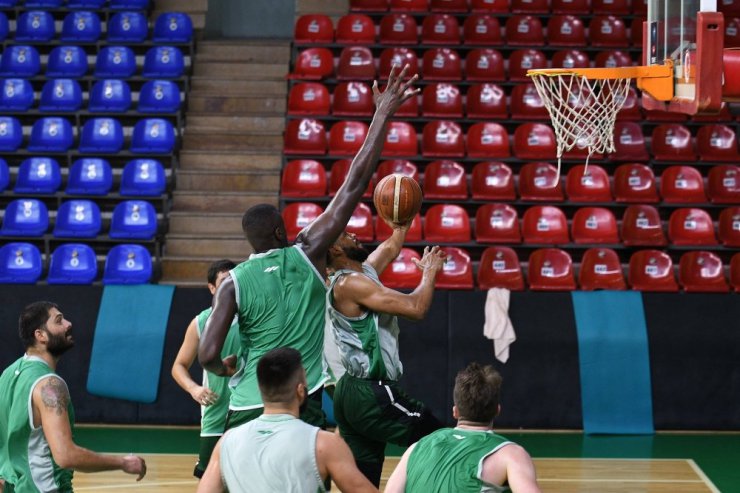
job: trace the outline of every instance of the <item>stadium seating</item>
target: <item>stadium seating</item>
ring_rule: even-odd
[[[668,234],[670,242],[675,245],[717,245],[712,219],[705,210],[696,208],[680,208],[675,210],[671,214],[668,225]]]
[[[468,0],[430,0],[430,10],[433,12],[442,12],[465,13],[468,11]]]
[[[630,205],[623,214],[621,235],[623,243],[627,246],[663,246],[667,243],[663,230],[658,210],[654,207],[649,205]]]
[[[322,208],[316,204],[304,202],[297,202],[286,205],[282,212],[282,216],[285,224],[287,237],[288,241],[294,241],[299,232],[307,226],[323,212]]]
[[[584,207],[577,210],[573,217],[571,228],[572,237],[574,242],[580,244],[615,244],[619,243],[619,238],[617,228],[617,221],[612,212],[608,209],[600,207]]]
[[[66,191],[67,195],[92,195],[99,196],[106,195],[110,192],[113,183],[112,172],[109,162],[104,159],[95,157],[78,158],[72,165],[68,175]]]
[[[393,173],[396,173],[408,176],[419,182],[420,180],[418,169],[416,165],[407,160],[395,159],[397,160],[390,160],[384,161],[377,167],[377,180],[379,181],[386,176]]]
[[[422,241],[422,222],[420,214],[417,214],[414,218],[406,235],[406,242],[409,243]],[[375,233],[377,241],[383,241],[389,238],[392,233],[391,227],[383,220],[379,217],[376,217]]]
[[[431,243],[466,243],[471,241],[471,234],[470,221],[467,212],[461,207],[457,205],[447,204],[437,204],[430,207],[426,212],[423,226],[424,238]]]
[[[591,0],[552,0],[551,9],[554,14],[574,14],[581,15],[590,14]]]
[[[47,280],[49,285],[64,284],[91,284],[97,276],[97,262],[95,253],[90,246],[84,244],[74,243],[68,243],[59,246],[52,252]]]
[[[461,118],[463,113],[463,105],[461,93],[457,86],[449,83],[432,83],[423,88],[422,97],[422,116],[426,117]]]
[[[673,292],[678,291],[678,287],[673,270],[673,264],[669,255],[664,252],[657,250],[640,250],[631,255],[629,266],[628,280],[632,290]]]
[[[521,200],[534,201],[560,201],[564,200],[564,196],[562,188],[562,181],[558,179],[557,170],[552,164],[545,162],[538,162],[534,163],[528,163],[521,167],[519,175],[519,192]]]
[[[30,109],[34,101],[34,96],[33,89],[29,81],[25,79],[8,78],[0,82],[2,86],[2,91],[0,94],[0,111],[7,112],[22,112]]]
[[[518,84],[513,87],[511,93],[511,99],[510,106],[512,119],[537,120],[545,120],[549,117],[543,102],[534,85],[530,84]]]
[[[166,180],[164,167],[159,161],[152,159],[135,159],[126,163],[121,176],[121,180],[119,192],[122,196],[135,196],[140,197],[144,196],[155,197],[162,195],[165,191],[166,187]]]
[[[45,112],[71,112],[78,111],[82,106],[83,102],[82,95],[82,91],[78,82],[72,79],[51,79],[44,83],[41,93],[38,111]]]
[[[588,55],[582,51],[574,49],[569,49],[565,50],[556,51],[552,56],[552,64],[553,68],[586,68],[590,67],[590,63]]]
[[[16,22],[16,26],[15,41],[20,43],[27,42],[49,42],[55,36],[55,28],[53,16],[48,12],[41,10],[28,10],[20,13]]]
[[[476,216],[475,235],[477,243],[493,243],[497,244],[506,243],[521,243],[521,236],[517,211],[511,206],[507,204],[484,204],[477,209]]]
[[[329,180],[329,193],[332,197],[345,182],[351,163],[351,159],[342,159],[333,163]],[[371,179],[363,196],[366,197],[372,197],[373,187],[373,182]]]
[[[453,15],[438,13],[433,13],[425,16],[422,21],[421,38],[421,43],[430,45],[437,44],[449,46],[459,44],[461,40],[460,35],[460,27],[457,20]]]
[[[514,291],[520,291],[524,289],[524,281],[519,261],[516,252],[512,249],[508,247],[498,246],[487,247],[482,254],[478,272],[477,283],[480,289],[505,288]]]
[[[498,85],[491,83],[476,83],[469,85],[466,96],[466,114],[468,118],[475,119],[503,119],[507,117],[506,95],[503,89]]]
[[[518,126],[514,134],[513,152],[516,157],[522,159],[539,160],[556,159],[556,141],[553,129],[548,125],[541,123],[525,123]]]
[[[465,200],[468,196],[467,182],[465,170],[462,165],[454,161],[444,160],[431,162],[426,168],[424,175],[423,192],[423,196],[428,199],[455,200]]]
[[[740,252],[733,255],[730,265],[730,282],[735,292],[740,292]]]
[[[500,14],[509,12],[509,0],[471,0],[470,2],[471,12],[497,13]]]
[[[472,263],[469,255],[465,250],[455,247],[441,247],[446,255],[446,260],[441,271],[437,274],[436,278],[435,287],[439,289],[464,289],[468,290],[473,289],[474,285]]]
[[[7,284],[35,284],[41,276],[43,265],[41,255],[37,247],[29,243],[17,242],[11,242],[0,247],[0,283]]]
[[[327,182],[325,169],[320,163],[314,160],[294,160],[288,162],[284,167],[282,172],[281,189],[281,195],[287,197],[321,197],[327,195]]]
[[[143,246],[134,244],[124,244],[114,246],[108,253],[105,263],[103,277],[103,285],[122,284],[143,284],[148,283],[152,275],[152,261],[150,253]]]
[[[175,79],[184,75],[185,70],[183,53],[177,47],[169,46],[156,46],[149,49],[145,54],[143,67],[141,73],[142,77],[146,78],[161,79]]]
[[[707,192],[712,203],[723,204],[736,204],[740,203],[740,167],[733,165],[719,165],[711,168],[708,175],[708,183]]]
[[[70,9],[101,9],[107,0],[69,0],[66,6]]]
[[[96,81],[90,92],[88,104],[88,111],[102,113],[118,113],[125,112],[131,107],[131,92],[130,88],[126,82],[118,79],[104,79]]]
[[[49,224],[48,210],[45,204],[39,200],[29,198],[27,199],[16,199],[9,202],[5,209],[2,226],[0,229],[0,236],[40,237],[48,230]]]
[[[579,274],[578,283],[581,289],[587,291],[604,289],[611,290],[622,290],[626,289],[626,285],[619,258],[614,250],[606,248],[592,248],[584,252],[580,267]]]
[[[149,154],[166,154],[170,153],[175,149],[176,137],[173,125],[167,120],[156,118],[146,118],[138,121],[135,125],[133,130],[130,150],[134,153]]]
[[[553,206],[533,206],[526,210],[523,216],[521,225],[522,231],[522,236],[525,243],[534,244],[566,244],[570,243],[568,228],[566,217],[562,210]]]
[[[351,11],[369,11],[382,12],[388,10],[388,0],[350,0],[349,5]]]
[[[372,53],[369,48],[362,46],[350,46],[342,49],[339,59],[336,72],[337,79],[342,80],[365,80],[370,81],[376,79],[376,69]]]
[[[469,81],[489,82],[494,81],[505,81],[505,63],[502,54],[497,50],[490,48],[479,48],[469,51],[465,59],[465,78]]]
[[[528,276],[529,288],[534,291],[568,291],[577,289],[574,276],[572,259],[568,253],[562,250],[555,248],[545,248],[536,250],[530,254],[528,264]]]
[[[136,62],[135,55],[131,48],[124,46],[103,46],[97,55],[94,74],[96,78],[113,78],[126,79],[134,75],[136,68]],[[61,77],[65,74],[59,74]]]
[[[512,201],[516,199],[516,194],[514,184],[514,176],[510,167],[502,162],[489,161],[476,164],[472,171],[471,182],[471,192],[473,200],[495,200]]]
[[[456,122],[448,120],[435,120],[429,122],[424,126],[422,142],[422,155],[425,157],[461,157],[465,156],[464,137],[461,128]]]
[[[68,119],[57,117],[43,117],[36,120],[32,127],[29,143],[27,147],[30,152],[65,152],[72,147],[74,139],[74,131],[72,126]]]
[[[101,23],[100,19],[96,13],[87,11],[75,11],[67,14],[63,22],[60,38],[61,42],[84,43],[94,43],[101,37]]]
[[[552,46],[576,46],[581,47],[586,45],[586,33],[584,25],[580,18],[573,15],[552,15],[547,24],[547,32],[548,44]]]
[[[89,70],[87,55],[83,49],[79,46],[57,46],[49,53],[45,74],[47,77],[70,78],[79,78],[85,75]],[[98,55],[101,65],[101,69],[106,68],[102,58]],[[127,72],[134,73],[129,66]],[[34,74],[40,70],[40,66],[39,68]]]
[[[466,16],[463,27],[463,43],[473,45],[501,45],[503,41],[501,34],[501,27],[497,18],[487,14],[477,14],[473,13]]]
[[[547,68],[547,58],[542,51],[531,49],[519,49],[512,52],[508,58],[508,80],[514,82],[530,82],[531,80],[527,75],[527,71],[531,69],[536,69]]]
[[[402,67],[409,65],[409,71],[413,73],[417,73],[419,69],[419,63],[417,55],[412,49],[403,47],[391,47],[383,50],[380,55],[378,62],[379,77],[382,79],[388,79],[389,74],[393,66]]]
[[[614,143],[616,151],[610,155],[611,159],[617,161],[647,161],[649,157],[646,149],[644,137],[641,129],[638,123],[627,121],[617,121],[615,124],[614,137]]]
[[[55,159],[48,157],[32,157],[24,160],[19,167],[14,190],[15,194],[53,194],[60,188],[62,180],[60,167],[58,163]]]
[[[397,45],[414,45],[418,43],[418,39],[417,24],[413,16],[405,13],[391,13],[384,16],[380,21],[379,34],[379,41],[382,44]]]
[[[723,268],[722,261],[714,253],[706,251],[693,251],[684,253],[681,257],[679,265],[679,282],[682,288],[687,292],[728,292],[729,288],[723,272]]]
[[[0,62],[0,74],[4,77],[17,77],[28,78],[33,77],[39,73],[41,68],[39,52],[34,47],[25,45],[15,44],[7,47],[3,53]]]
[[[54,237],[61,238],[93,238],[98,235],[102,227],[100,210],[98,206],[95,202],[88,200],[68,200],[61,203],[58,209],[53,233]]]
[[[423,66],[422,75],[424,79],[430,81],[457,81],[462,79],[462,64],[459,54],[454,50],[447,48],[435,48],[424,51],[422,66]]]
[[[329,154],[336,156],[349,156],[353,157],[358,151],[362,145],[368,132],[368,125],[360,121],[341,121],[334,124],[330,130],[329,141]]]
[[[652,152],[655,159],[667,161],[695,161],[697,156],[693,148],[693,142],[689,129],[683,125],[675,123],[670,124],[664,124],[656,126],[652,133]]]
[[[122,148],[124,143],[123,129],[120,122],[116,118],[100,117],[87,120],[82,128],[79,147],[80,152],[85,153],[102,153],[111,154],[119,152]]]
[[[17,118],[8,116],[0,116],[0,151],[6,152],[9,151],[11,152],[17,150],[21,145],[23,138],[23,132],[20,122]]]
[[[165,80],[149,80],[141,88],[139,92],[139,98],[137,108],[138,112],[143,113],[173,113],[178,111],[181,103],[180,90],[174,82]]]
[[[510,156],[509,141],[509,137],[505,129],[501,124],[492,122],[479,122],[470,126],[466,137],[467,143],[467,153],[470,158],[506,158]]]
[[[4,191],[8,188],[10,181],[10,173],[9,168],[4,158],[0,158],[0,192]]]
[[[594,13],[603,14],[609,14],[626,15],[630,13],[630,4],[629,0],[592,0],[592,9]],[[639,3],[639,0],[634,0],[632,5]]]
[[[387,287],[394,289],[412,289],[418,286],[421,280],[422,275],[420,270],[416,266],[412,259],[420,260],[421,256],[415,251],[409,248],[402,248],[397,258],[381,273],[380,278],[381,282]]]
[[[598,47],[628,47],[630,43],[627,34],[626,26],[620,18],[611,15],[607,16],[595,15],[591,20],[589,24],[589,41],[591,46]]]
[[[735,131],[726,125],[719,124],[713,125],[706,125],[699,128],[696,138],[698,152],[702,161],[737,162],[740,158],[737,146],[737,137]]]
[[[180,12],[164,12],[157,17],[154,24],[152,36],[153,43],[189,43],[193,38],[193,28],[191,19],[187,14]]]
[[[661,178],[660,192],[664,202],[669,203],[705,203],[707,200],[704,190],[703,179],[700,172],[696,168],[689,166],[671,166],[663,171]]]
[[[390,10],[393,11],[426,12],[429,10],[429,0],[390,0]]]
[[[651,168],[643,164],[637,163],[621,164],[616,170],[614,176],[614,193],[616,202],[641,203],[650,203],[659,202],[659,198],[657,192],[655,182],[655,177]]]
[[[335,87],[333,95],[333,101],[331,110],[333,115],[338,116],[362,116],[367,117],[372,116],[374,109],[373,97],[371,89],[369,85],[363,82],[355,81],[349,82],[341,82]],[[311,103],[312,107],[322,106],[313,111],[319,111],[323,110],[323,93],[317,88],[314,98]],[[328,105],[328,91],[325,97]],[[303,98],[305,102],[306,93]]]
[[[737,206],[724,209],[720,214],[718,230],[719,241],[726,247],[740,247],[740,207]]]
[[[543,46],[545,42],[543,26],[539,18],[531,15],[513,15],[508,18],[505,25],[506,39],[507,44],[514,46]]]
[[[363,203],[359,203],[355,209],[347,224],[345,231],[354,234],[359,242],[371,242],[375,239],[372,212],[369,206]]]
[[[121,239],[131,239],[152,240],[157,231],[157,218],[155,210],[151,203],[139,200],[128,200],[120,203],[115,207],[112,215],[109,233],[110,238]]]
[[[581,165],[573,166],[568,172],[566,180],[566,193],[570,201],[577,202],[612,202],[609,177],[605,170],[599,165],[590,164],[589,166]]]
[[[140,12],[118,12],[111,17],[107,24],[107,41],[110,43],[121,43],[125,44],[132,43],[140,43],[146,40],[148,33],[148,22],[146,16]]]
[[[317,80],[329,77],[334,74],[334,59],[331,51],[326,48],[320,47],[318,48],[309,48],[300,52],[294,64],[294,71],[289,77],[296,78],[311,80]]]
[[[4,41],[7,38],[10,31],[8,17],[4,12],[0,12],[0,41]]]

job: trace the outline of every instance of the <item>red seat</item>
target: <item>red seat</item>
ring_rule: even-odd
[[[533,206],[526,210],[522,219],[522,235],[525,243],[536,244],[566,244],[570,242],[566,217],[562,210],[557,207],[551,206]]]
[[[435,48],[425,51],[423,58],[423,78],[430,81],[456,81],[462,79],[462,70],[461,61],[458,53],[454,50],[447,48]]]
[[[332,113],[336,116],[372,116],[374,108],[373,96],[369,85],[362,82],[339,82],[334,89],[333,98]]]
[[[740,47],[740,19],[736,18],[730,19],[725,19],[725,24],[724,47],[727,48]]]
[[[615,244],[619,243],[619,238],[617,230],[617,222],[613,214],[609,209],[598,207],[584,207],[577,210],[573,216],[572,225],[572,235],[574,243],[583,244]]]
[[[518,126],[514,135],[513,152],[516,157],[522,159],[555,159],[556,155],[556,143],[554,131],[549,125],[541,123],[525,123]]]
[[[323,84],[315,82],[305,82],[294,85],[290,90],[288,102],[288,115],[328,115],[330,110],[331,101],[328,89]]]
[[[622,50],[606,50],[604,51],[598,52],[594,60],[594,67],[601,68],[611,68],[632,66],[633,62],[630,56]]]
[[[629,205],[624,213],[622,220],[622,242],[627,246],[663,246],[667,244],[658,211],[655,207],[648,205]]]
[[[422,95],[422,116],[427,117],[457,117],[461,118],[463,113],[463,109],[462,97],[457,86],[449,83],[433,83],[424,87]]]
[[[641,107],[635,87],[630,87],[627,94],[624,98],[623,106],[617,114],[617,120],[622,120],[639,121],[643,119],[641,111]],[[621,95],[617,97],[621,99]]]
[[[557,169],[551,164],[546,162],[527,163],[520,169],[519,178],[519,191],[521,200],[530,201],[563,201],[564,199],[562,184],[557,175]]]
[[[671,166],[663,171],[661,177],[660,192],[664,202],[671,203],[701,203],[708,202],[704,190],[703,178],[697,169],[690,166]]]
[[[735,131],[726,125],[719,124],[702,126],[697,133],[696,141],[700,159],[704,161],[726,161],[737,162],[740,158],[737,148],[737,139]]]
[[[317,80],[330,77],[334,74],[334,61],[332,53],[328,48],[308,48],[300,52],[295,62],[294,70],[289,77],[293,79],[302,79]]]
[[[720,213],[718,230],[720,242],[727,247],[740,247],[740,207],[728,207]]]
[[[712,220],[708,213],[702,209],[694,208],[680,208],[671,213],[668,226],[668,235],[671,243],[675,245],[716,245],[717,243]]]
[[[606,289],[607,290],[622,290],[626,289],[626,285],[622,270],[622,267],[618,256],[614,250],[606,248],[592,248],[585,251],[581,261],[579,276],[579,284],[581,289],[586,291]]]
[[[641,250],[633,254],[630,259],[628,279],[633,290],[648,291],[673,292],[678,291],[678,286],[675,279],[671,258],[664,252],[657,250]]]
[[[294,39],[295,43],[305,44],[312,43],[332,43],[334,39],[334,27],[330,17],[322,14],[306,14],[299,17],[296,21],[294,32]]]
[[[471,12],[475,13],[478,12],[507,14],[510,10],[509,5],[509,0],[471,0]]]
[[[406,235],[406,242],[410,243],[413,242],[418,242],[422,241],[422,224],[421,215],[417,214],[412,221],[412,223]],[[388,224],[379,217],[377,217],[375,231],[377,241],[384,241],[392,235],[392,229]]]
[[[727,164],[719,166],[714,166],[709,171],[709,187],[708,185],[709,199],[716,204],[740,204],[740,167],[733,164]]]
[[[544,14],[549,13],[549,0],[511,0],[511,11],[514,13],[533,13]]]
[[[508,19],[505,25],[506,41],[508,45],[537,46],[541,46],[545,44],[545,40],[544,36],[542,23],[539,18],[529,15],[511,15]]]
[[[679,283],[686,292],[728,292],[729,288],[723,272],[723,265],[721,260],[713,253],[706,251],[694,251],[684,253],[681,257],[679,265]]]
[[[574,14],[581,15],[590,13],[590,0],[552,0],[551,9],[554,14]]]
[[[658,110],[645,110],[645,118],[647,121],[664,122],[682,122],[688,120],[688,115],[680,113],[668,111]]]
[[[643,47],[643,24],[647,19],[644,17],[636,17],[631,21],[630,32],[630,39],[632,47]]]
[[[484,122],[479,122],[470,126],[466,137],[467,141],[468,156],[472,158],[505,158],[510,156],[509,145],[509,137],[504,127],[500,123]]]
[[[599,165],[591,164],[587,166],[583,165],[576,165],[569,170],[566,181],[566,192],[569,200],[575,202],[612,202],[609,177],[605,170]]]
[[[547,30],[548,44],[552,46],[587,46],[585,28],[580,18],[572,15],[552,15],[547,25]]]
[[[443,160],[441,161],[434,161],[426,167],[424,175],[423,196],[428,199],[460,200],[464,200],[468,198],[467,180],[465,170],[462,165],[454,161]]]
[[[637,163],[622,164],[615,170],[614,179],[614,193],[616,202],[641,203],[652,203],[659,202],[655,181],[655,177],[651,168],[643,164]]]
[[[696,122],[708,122],[712,123],[717,122],[731,122],[734,120],[734,116],[730,111],[729,106],[727,102],[722,102],[720,106],[720,110],[716,113],[706,114],[696,114],[691,116],[691,121]],[[733,53],[730,50],[729,53]]]
[[[507,204],[493,204],[489,203],[479,207],[476,213],[475,235],[477,243],[521,243],[522,240],[519,225],[519,218],[516,209]]]
[[[361,242],[372,242],[375,238],[373,223],[373,215],[369,206],[363,203],[359,203],[353,212],[353,213],[346,226],[345,231],[356,235],[357,240]]]
[[[554,53],[552,57],[552,68],[590,68],[590,61],[588,55],[582,51],[574,49],[569,49],[567,50],[560,50]]]
[[[617,161],[640,161],[642,160],[647,161],[649,157],[646,150],[645,141],[640,125],[636,122],[622,121],[615,122],[614,137],[614,144],[616,151],[610,155],[611,159]]]
[[[595,15],[589,24],[589,40],[591,45],[595,47],[628,47],[630,43],[624,22],[620,19],[614,16],[603,16]]]
[[[501,45],[503,41],[501,33],[501,27],[498,19],[487,14],[469,14],[464,22],[463,29],[463,43],[477,45]]]
[[[395,113],[394,117],[409,117],[416,118],[419,114],[419,104],[418,97],[414,96],[406,100],[399,108]]]
[[[314,221],[324,211],[321,207],[313,203],[301,202],[297,202],[286,205],[282,212],[282,217],[286,228],[286,232],[288,241],[293,242],[298,234],[302,230]]]
[[[647,5],[649,0],[632,0],[632,10],[633,14],[639,15],[646,16],[648,8]]]
[[[461,40],[460,35],[460,27],[457,20],[454,16],[447,14],[430,14],[425,16],[422,23],[421,38],[422,44],[433,44],[450,45],[459,44]]]
[[[468,118],[476,119],[480,118],[489,119],[505,119],[507,115],[506,95],[503,89],[498,85],[491,83],[471,84],[468,88],[466,96],[466,114]]]
[[[630,9],[629,0],[592,0],[592,10],[594,14],[609,14],[626,15],[630,13]],[[633,0],[636,2],[640,0]]]
[[[576,285],[573,270],[572,260],[569,254],[562,250],[555,248],[546,248],[536,250],[530,254],[528,265],[528,274],[529,288],[534,291],[568,291],[576,289]]]
[[[509,56],[509,62],[508,77],[510,81],[528,81],[532,80],[526,75],[528,70],[533,69],[538,69],[547,68],[547,60],[543,52],[533,49],[520,49],[512,52]]]
[[[340,80],[374,80],[376,77],[376,72],[374,60],[370,48],[359,46],[344,47],[341,52],[337,68],[337,78]]]
[[[388,10],[388,0],[349,0],[350,11],[365,11],[382,12]]]
[[[414,156],[418,154],[417,134],[413,126],[407,122],[393,121],[388,124],[388,130],[386,136],[385,141],[381,155],[385,157],[404,156]]]
[[[299,119],[297,120],[291,120],[287,123],[284,138],[284,148],[283,152],[286,154],[298,154],[321,155],[326,153],[327,145],[326,132],[323,123],[317,120],[311,119]]]
[[[735,292],[740,292],[740,253],[736,253],[731,259],[730,268],[730,282]]]
[[[424,237],[428,242],[435,243],[466,243],[471,241],[471,234],[470,223],[468,215],[464,209],[458,205],[444,204],[437,204],[430,207],[425,215],[424,226]]]
[[[329,181],[329,194],[333,197],[345,181],[351,165],[351,159],[342,159],[334,162],[332,166]],[[365,192],[364,192],[363,197],[371,197],[373,192],[373,181],[371,180]]]
[[[439,289],[474,289],[472,262],[469,255],[465,250],[455,247],[443,247],[442,250],[446,253],[447,257],[442,269],[436,276],[435,287]]]
[[[514,86],[511,92],[511,100],[510,104],[511,110],[511,118],[517,120],[521,119],[532,120],[547,120],[549,117],[547,110],[533,83],[527,84],[518,84]]]
[[[476,164],[472,171],[471,184],[471,191],[473,200],[494,200],[511,201],[516,200],[516,196],[514,184],[514,177],[511,168],[502,162],[489,161]]]
[[[390,0],[390,10],[393,11],[421,12],[427,12],[429,9],[429,0]]]
[[[364,141],[368,131],[368,124],[358,121],[341,121],[334,124],[330,131],[329,142],[329,154],[336,156],[353,156],[358,152]]]
[[[430,7],[431,12],[443,12],[464,13],[468,12],[468,0],[431,0]]]
[[[443,120],[429,121],[424,127],[422,143],[422,155],[425,157],[463,157],[465,154],[464,141],[464,136],[459,125],[453,121]]]
[[[659,125],[655,127],[652,133],[652,151],[654,158],[658,160],[675,161],[695,161],[697,157],[694,151],[691,133],[688,128],[683,125],[675,123]]]
[[[421,281],[422,274],[412,259],[420,260],[421,256],[415,251],[409,248],[402,248],[398,257],[381,273],[379,277],[381,281],[386,287],[394,289],[411,289],[416,288]]]
[[[404,13],[391,13],[384,16],[380,21],[379,36],[379,42],[382,44],[402,45],[411,44],[418,44],[417,22],[411,15]]]
[[[375,26],[373,20],[369,16],[362,14],[352,13],[340,17],[337,23],[335,36],[337,44],[375,44]]]
[[[326,195],[327,191],[327,184],[326,173],[323,165],[314,160],[295,160],[287,162],[282,172],[281,195],[285,197],[322,197]]]
[[[408,160],[395,159],[397,160],[387,160],[382,162],[377,169],[377,176],[378,182],[388,175],[394,173],[400,174],[411,177],[418,182],[420,182],[419,174],[417,166]]]
[[[718,11],[722,12],[725,18],[732,17],[736,17],[740,16],[740,0],[722,0],[721,2],[717,2]]]
[[[396,47],[392,48],[387,48],[382,51],[379,58],[379,78],[387,80],[393,65],[403,68],[406,64],[410,66],[408,73],[414,74],[418,72],[419,66],[417,55],[414,51],[408,48],[400,47]]]
[[[466,79],[470,81],[501,81],[505,80],[505,66],[503,56],[499,51],[489,48],[483,48],[481,49],[474,49],[469,52],[466,58],[465,73]]]
[[[516,252],[512,249],[508,247],[498,246],[492,246],[485,249],[481,257],[477,278],[477,282],[480,289],[485,290],[493,288],[504,288],[514,291],[520,291],[524,289],[524,282],[519,261]]]

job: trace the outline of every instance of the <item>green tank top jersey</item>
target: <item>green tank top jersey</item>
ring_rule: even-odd
[[[230,398],[229,377],[223,377],[204,370],[203,375],[203,386],[215,392],[219,397],[215,403],[209,406],[201,406],[201,436],[220,436],[224,433]],[[242,351],[240,342],[238,324],[235,318],[227,334],[221,353],[222,359],[233,354],[237,354],[238,368],[242,367],[247,353]],[[200,337],[213,308],[209,307],[198,315],[196,319],[198,337]]]
[[[332,275],[326,303],[328,317],[331,322],[334,337],[343,365],[349,375],[359,378],[397,381],[402,377],[403,369],[399,355],[399,329],[397,317],[389,314],[367,311],[359,317],[346,317],[334,308],[334,286],[341,276],[357,272],[352,270],[339,270]],[[377,273],[373,267],[368,264],[363,264],[363,274],[378,284],[381,284]]]
[[[233,376],[230,382],[231,394],[230,410],[247,410],[263,407],[256,376],[257,361],[269,350],[281,347],[292,347],[300,352],[306,373],[310,393],[319,389],[327,379],[323,355],[323,346],[325,315],[325,298],[326,288],[322,277],[299,246],[293,246],[253,255],[230,272],[236,291],[241,348],[249,348],[249,357],[244,368]]]
[[[0,473],[14,488],[15,492],[54,492],[61,493],[73,491],[72,486],[73,471],[61,468],[55,463],[41,426],[34,429],[32,419],[31,394],[40,380],[51,376],[65,382],[39,357],[24,355],[5,370],[0,377],[0,424]],[[74,411],[70,400],[67,408],[71,429],[74,430]]]
[[[407,463],[407,479],[405,491],[409,493],[451,492],[466,493],[478,492],[491,493],[510,492],[508,488],[484,482],[481,478],[484,459],[505,446],[512,443],[505,438],[490,431],[463,430],[458,428],[445,428],[432,433],[421,439],[412,450]]]

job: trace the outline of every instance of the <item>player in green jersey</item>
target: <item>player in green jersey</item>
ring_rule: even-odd
[[[420,493],[450,491],[461,493],[483,492],[498,493],[508,491],[515,493],[540,493],[534,466],[529,454],[520,446],[495,433],[492,428],[494,419],[500,411],[499,398],[502,378],[491,365],[483,367],[476,363],[472,363],[457,374],[453,395],[454,400],[453,415],[457,422],[457,427],[441,429],[429,435],[407,449],[390,478],[385,489],[386,493],[416,492]]]
[[[213,310],[199,348],[199,359],[204,368],[219,375],[234,375],[231,381],[232,391],[227,429],[256,418],[261,414],[263,405],[256,380],[256,365],[262,355],[275,347],[292,347],[299,351],[306,370],[309,389],[309,406],[301,418],[319,427],[325,423],[321,408],[322,385],[326,379],[323,356],[326,253],[343,231],[370,181],[379,159],[390,119],[403,102],[419,93],[410,87],[418,76],[405,80],[408,65],[399,72],[393,67],[385,91],[380,92],[377,82],[372,86],[376,109],[364,143],[352,163],[346,180],[322,214],[298,234],[295,245],[289,247],[284,223],[279,211],[273,206],[264,204],[252,207],[244,215],[242,225],[247,237],[255,252],[248,260],[235,268],[216,293]],[[239,371],[221,358],[221,350],[232,319],[237,313],[242,341],[248,344],[250,356],[245,368]]]
[[[223,434],[227,417],[230,394],[227,377],[216,376],[204,370],[201,384],[191,378],[189,370],[197,355],[199,341],[211,311],[210,306],[194,318],[187,328],[183,342],[177,355],[171,371],[172,376],[181,388],[190,394],[194,401],[201,405],[201,426],[199,458],[194,470],[194,475],[199,478],[203,475],[214,447],[218,440]],[[224,278],[229,277],[229,271],[237,266],[233,261],[224,259],[210,264],[207,275],[207,286],[212,296]],[[240,353],[240,343],[237,323],[232,323],[222,351],[223,358]]]
[[[119,470],[143,478],[146,472],[144,459],[133,455],[123,456],[99,454],[76,445],[73,440],[74,412],[66,382],[54,372],[61,355],[73,346],[72,325],[64,316],[56,304],[44,301],[32,303],[24,308],[19,319],[19,335],[27,353],[6,368],[0,377],[0,476],[6,480],[5,492],[13,491],[25,493],[53,491],[63,493],[71,492],[73,471],[92,472]]]

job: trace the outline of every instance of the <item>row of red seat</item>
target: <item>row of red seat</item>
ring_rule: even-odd
[[[632,13],[646,16],[647,10],[647,0],[350,0],[350,11],[381,12],[388,10],[419,13],[432,12],[465,13],[469,11],[474,12],[484,12],[504,14],[509,12],[518,13],[574,13],[585,14],[591,12],[599,12],[626,15]],[[737,0],[724,0],[725,8],[732,8]]]

